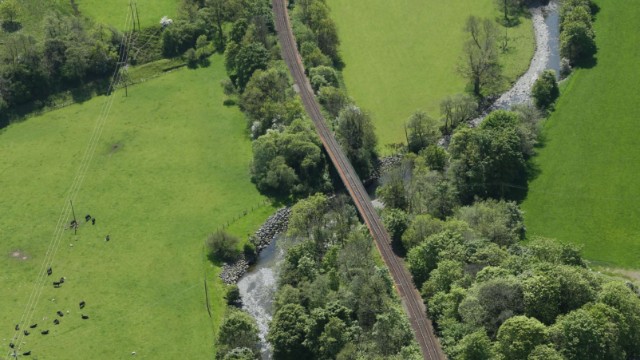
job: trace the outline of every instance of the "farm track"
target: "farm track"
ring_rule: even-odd
[[[432,325],[426,314],[426,309],[419,293],[413,284],[411,276],[405,268],[403,259],[396,255],[391,248],[391,240],[370,200],[358,176],[333,135],[328,128],[315,98],[308,79],[305,74],[289,21],[285,0],[273,0],[272,4],[276,29],[281,47],[282,55],[299,90],[299,94],[306,110],[313,122],[324,146],[330,158],[349,193],[360,215],[366,224],[385,263],[389,269],[414,333],[415,338],[421,349],[424,359],[431,360],[446,359],[441,349],[440,344],[433,331]]]

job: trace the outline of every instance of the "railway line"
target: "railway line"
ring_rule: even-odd
[[[330,130],[327,126],[314,95],[300,58],[290,24],[285,0],[272,0],[274,19],[283,57],[293,78],[306,111],[312,120],[323,144],[329,156],[351,197],[361,217],[370,231],[378,250],[389,269],[397,291],[401,299],[404,309],[408,316],[414,335],[425,360],[435,360],[446,359],[439,342],[433,331],[432,325],[426,314],[426,309],[419,293],[413,284],[411,276],[404,266],[404,261],[394,253],[391,247],[391,240],[358,176]]]

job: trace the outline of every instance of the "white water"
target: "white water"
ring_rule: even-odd
[[[237,283],[243,302],[243,309],[256,319],[259,330],[259,335],[261,343],[261,349],[262,359],[271,359],[271,353],[266,338],[269,323],[272,319],[273,311],[273,304],[275,293],[277,289],[278,265],[284,257],[284,251],[276,245],[278,239],[274,239],[269,246],[263,249],[258,258],[255,267],[251,268]]]

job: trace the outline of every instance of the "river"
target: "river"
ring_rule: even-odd
[[[256,264],[241,278],[237,284],[243,301],[243,309],[255,318],[257,322],[261,344],[261,353],[264,360],[271,359],[271,353],[266,338],[268,331],[268,326],[273,314],[273,304],[278,276],[278,265],[284,257],[284,250],[277,246],[277,239],[273,239],[269,245],[260,252]]]

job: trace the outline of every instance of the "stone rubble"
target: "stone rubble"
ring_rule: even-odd
[[[291,207],[285,207],[276,211],[276,213],[267,219],[263,225],[253,234],[249,240],[256,246],[256,258],[264,248],[267,247],[276,236],[287,231],[289,219],[291,212]],[[238,260],[230,264],[224,263],[222,269],[220,276],[225,284],[234,284],[246,273],[254,259],[248,259],[242,254]]]

